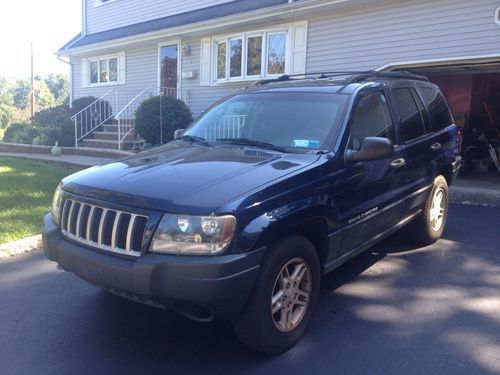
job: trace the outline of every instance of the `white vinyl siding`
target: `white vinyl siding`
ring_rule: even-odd
[[[350,9],[311,19],[309,25],[307,72],[341,70],[360,70],[373,69],[394,62],[438,59],[500,54],[500,31],[492,19],[492,12],[498,4],[497,0],[427,0],[418,2],[412,1],[401,1]]]
[[[114,0],[95,6],[97,0],[86,0],[87,28],[87,33],[90,34],[106,30],[118,28],[124,26],[191,11],[198,9],[233,1],[234,0],[170,0],[166,1],[152,0]]]
[[[493,15],[499,4],[496,0],[422,0],[418,1],[392,1],[323,13],[319,16],[308,17],[308,22],[295,22],[292,33],[301,34],[303,38],[294,37],[290,69],[290,73],[299,74],[304,73],[304,65],[309,72],[340,70],[360,70],[375,69],[390,63],[439,59],[447,59],[500,54],[500,29],[493,19]],[[182,79],[182,91],[193,114],[198,115],[219,99],[244,87],[250,82],[238,82],[216,85],[212,85],[214,72],[211,60],[215,49],[212,44],[216,37],[208,34],[201,37],[184,37],[181,45],[190,47],[190,54],[181,57],[181,69],[180,73],[195,73],[196,79]],[[117,88],[137,93],[149,86],[154,87],[158,86],[158,44],[168,40],[159,40],[124,49],[126,56],[126,84]],[[110,87],[81,87],[81,75],[80,58],[72,58],[74,85],[74,98],[90,95],[97,96],[104,94]],[[261,29],[272,29],[274,24],[261,24]],[[235,30],[235,34],[243,34],[247,29]],[[115,4],[125,3],[132,0],[117,0]],[[113,7],[113,3],[99,8]],[[249,30],[259,30],[257,25]]]

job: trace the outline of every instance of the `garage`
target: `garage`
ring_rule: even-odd
[[[402,64],[385,67],[384,71],[392,71],[403,70],[426,76],[433,82],[439,85],[447,99],[454,116],[456,123],[462,127],[463,141],[463,156],[464,160],[463,173],[471,175],[488,176],[500,175],[500,59],[494,60],[486,58],[469,61],[448,61],[412,64]]]

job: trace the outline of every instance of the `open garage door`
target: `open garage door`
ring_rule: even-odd
[[[477,172],[495,171],[500,172],[500,166],[497,161],[500,156],[500,60],[480,59],[474,61],[450,61],[438,63],[401,64],[385,67],[384,71],[395,71],[402,70],[429,77],[430,81],[439,85],[447,99],[454,116],[456,123],[463,127],[464,139],[464,159],[468,164],[464,168]]]

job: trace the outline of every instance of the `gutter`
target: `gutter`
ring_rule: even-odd
[[[289,0],[286,4],[265,8],[236,15],[229,16],[177,27],[159,30],[111,40],[90,44],[87,46],[77,47],[72,49],[69,45],[65,50],[58,51],[58,55],[69,56],[77,54],[84,54],[87,52],[93,52],[97,49],[120,47],[127,44],[157,39],[187,33],[204,32],[222,25],[229,26],[240,24],[243,20],[245,22],[265,19],[277,15],[288,15],[298,11],[306,11],[326,7],[337,4],[351,2],[354,0],[306,0],[298,2],[295,0]]]

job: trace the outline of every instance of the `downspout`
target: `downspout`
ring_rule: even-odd
[[[82,36],[85,36],[87,33],[87,8],[86,4],[87,0],[82,0]]]
[[[69,66],[69,106],[72,107],[73,97],[73,63],[72,65],[71,61],[67,61],[63,59],[58,55],[56,55],[57,59],[64,63],[68,64]]]

